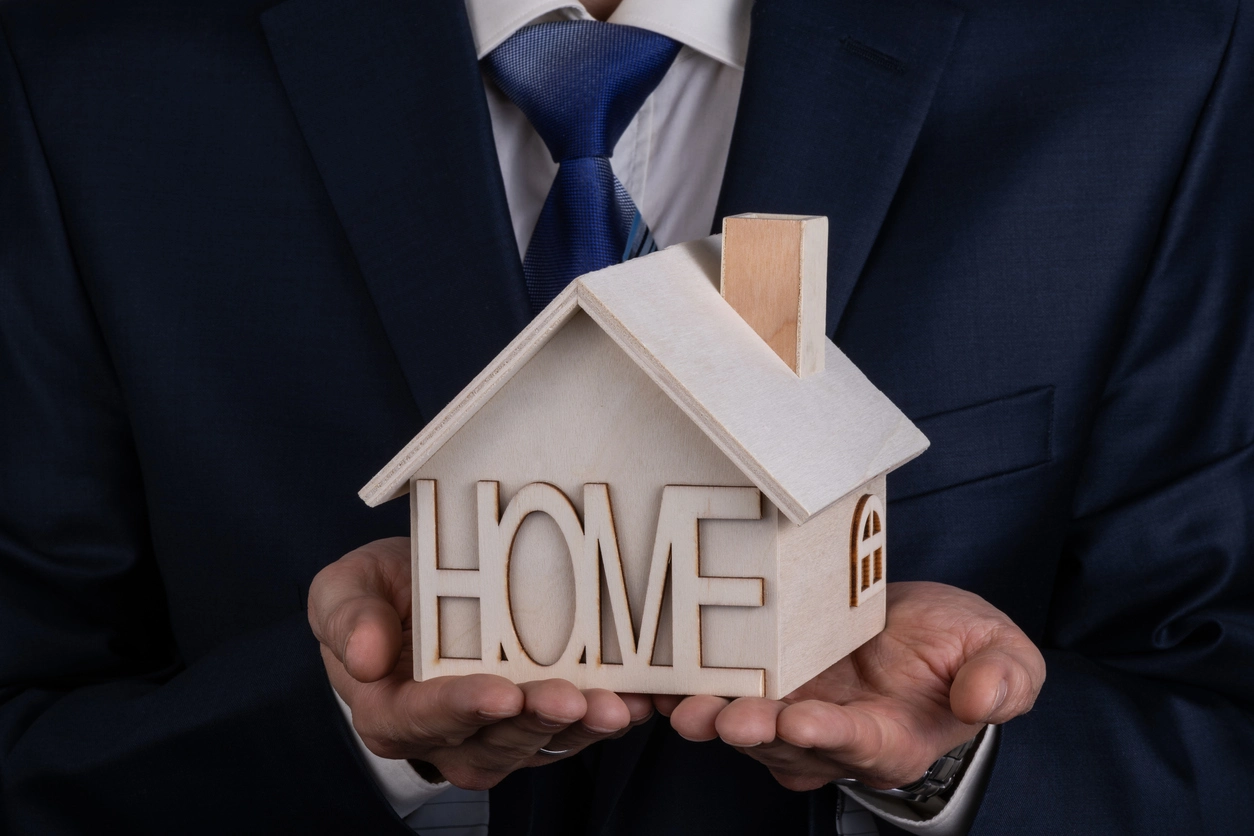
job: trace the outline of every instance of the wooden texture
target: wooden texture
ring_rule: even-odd
[[[583,489],[584,522],[567,496],[547,482],[524,485],[501,512],[498,482],[477,483],[480,534],[478,571],[440,567],[435,533],[435,481],[415,481],[414,590],[416,677],[487,671],[519,682],[560,676],[581,686],[656,693],[705,693],[782,698],[883,629],[885,576],[883,496],[885,480],[880,476],[801,527],[777,515],[769,515],[775,537],[760,577],[714,576],[712,566],[740,563],[736,532],[716,543],[698,533],[705,520],[761,521],[760,493],[754,488],[667,486],[663,489],[643,600],[634,609],[629,600],[608,485],[588,483]],[[573,601],[560,591],[548,606],[571,606],[574,623],[549,643],[543,659],[519,639],[525,619],[551,624],[551,613],[539,608],[522,612],[513,604],[519,584],[551,588],[553,573],[517,578],[507,568],[512,559],[527,559],[514,537],[525,516],[542,513],[555,522],[565,547],[544,555],[570,561],[574,571]],[[857,569],[850,571],[844,546],[850,531],[862,532],[874,513],[880,526],[870,538],[856,538],[880,552],[880,576],[863,591]],[[456,620],[432,618],[446,597],[480,599],[480,608],[460,619],[483,617],[481,630]],[[447,658],[442,633],[447,630],[481,635],[479,650]],[[672,653],[662,660],[656,652],[662,623],[671,624]],[[611,660],[602,652],[607,635],[621,651]],[[863,593],[858,606],[841,606],[856,589]],[[671,607],[662,606],[668,584]],[[751,608],[759,618],[745,618]]]
[[[561,293],[482,371],[473,379],[461,393],[432,419],[412,441],[407,445],[359,491],[360,498],[372,508],[407,492],[412,474],[445,443],[455,435],[471,416],[519,371],[571,317],[578,308],[576,297],[577,284],[572,283]]]
[[[763,607],[764,578],[699,576],[699,522],[703,520],[760,520],[760,494],[756,488],[709,486],[667,486],[663,488],[638,641],[635,636],[607,485],[584,485],[585,528],[568,497],[548,482],[524,484],[501,512],[498,482],[479,482],[478,486],[479,570],[443,570],[456,579],[456,586],[442,579],[430,587],[422,577],[415,588],[416,612],[438,610],[441,589],[479,598],[481,646],[477,670],[521,681],[558,676],[588,687],[614,687],[620,690],[637,690],[646,682],[654,693],[714,693],[758,695],[764,694],[763,671],[702,665],[702,610],[706,607]],[[522,617],[549,621],[548,612],[520,612],[513,604],[518,586],[551,583],[551,578],[514,575],[508,568],[516,553],[527,551],[515,539],[523,519],[537,512],[556,522],[574,571],[573,624],[548,658],[540,658],[521,641]],[[449,672],[440,650],[439,628],[424,622],[416,640],[421,679]],[[671,590],[672,657],[668,665],[655,664],[655,649],[667,581]],[[620,658],[617,662],[606,661],[601,649],[602,612],[607,603]],[[434,481],[420,480],[412,492],[427,504],[421,511],[423,518],[434,518]],[[433,540],[417,540],[416,561],[424,567],[439,564]],[[463,656],[454,660],[454,670],[472,667]],[[450,625],[464,633],[466,625]]]
[[[746,478],[588,316],[579,311],[420,468],[412,488],[416,675],[424,678],[455,673],[492,672],[518,681],[561,676],[583,686],[671,693],[761,694],[774,639],[774,616],[768,607],[747,605],[770,599],[762,590],[774,581],[761,573],[773,566],[776,515]],[[698,550],[702,575],[666,584],[671,561],[696,566]],[[702,485],[714,488],[713,500],[689,495]],[[710,630],[709,621],[716,613],[732,630]],[[684,669],[699,651],[704,668]],[[581,606],[596,589],[596,607]],[[458,596],[441,597],[456,584]],[[684,606],[671,606],[677,593]],[[745,638],[758,637],[756,649]]]
[[[885,587],[885,553],[886,533],[883,529],[885,510],[882,498],[873,494],[866,494],[860,498],[853,512],[849,548],[850,606],[855,607],[864,605],[874,596],[883,592]]]
[[[883,629],[885,617],[883,594],[856,608],[849,605],[850,589],[849,551],[850,533],[857,505],[867,494],[884,500],[886,480],[882,475],[855,490],[801,527],[782,519],[778,529],[778,645],[780,649],[773,680],[768,674],[768,696],[776,698],[787,694],[845,656]]]
[[[579,685],[665,693],[783,696],[882,628],[883,606],[849,611],[849,543],[857,490],[803,526],[796,526],[746,482],[745,477],[586,315],[579,313],[423,467],[413,486],[416,674],[421,677],[487,671],[518,681],[561,676]],[[883,493],[882,477],[864,489]]]
[[[801,380],[791,372],[718,294],[721,236],[712,236],[583,276],[562,292],[472,383],[361,490],[361,498],[372,506],[407,492],[409,479],[560,330],[579,308],[588,313],[710,440],[794,522],[800,524],[873,477],[900,466],[926,450],[928,440],[828,339],[824,371]]]
[[[750,213],[724,218],[720,289],[724,299],[798,376],[806,377],[824,370],[825,353],[827,221],[826,217]]]
[[[793,373],[719,294],[720,239],[714,236],[579,278],[360,492],[371,505],[409,491],[412,516],[415,674],[418,678],[488,672],[519,682],[559,676],[581,686],[655,693],[784,696],[875,634],[884,622],[884,473],[925,450],[927,439],[825,338],[823,369],[803,378]]]
[[[720,255],[717,237],[674,247],[638,262],[651,262],[650,269],[634,268],[635,261],[587,275],[578,280],[578,303],[793,522],[799,525],[873,477],[904,464],[925,450],[928,440],[828,339],[824,371],[802,379],[793,374],[715,291]]]

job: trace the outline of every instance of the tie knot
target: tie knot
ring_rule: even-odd
[[[572,20],[536,24],[522,28],[483,59],[489,75],[506,96],[522,110],[546,144],[556,162],[583,157],[607,157],[646,98],[660,82],[678,52],[680,44],[665,36],[636,27],[584,20]]]

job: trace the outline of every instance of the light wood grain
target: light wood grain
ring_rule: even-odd
[[[746,478],[586,314],[578,313],[419,469],[411,494],[414,501],[416,674],[423,678],[465,671],[491,672],[521,681],[558,676],[592,687],[628,687],[665,693],[761,694],[774,635],[773,616],[765,607],[740,605],[769,599],[761,573],[749,581],[735,567],[745,565],[755,572],[773,565],[776,515]],[[714,585],[692,578],[700,622],[687,606],[676,611],[665,588],[673,553],[695,566],[700,537],[700,569]],[[686,506],[673,500],[702,485],[737,496],[734,509],[750,504],[749,519],[728,519],[719,500],[697,497]],[[684,659],[695,658],[687,643],[699,635],[703,667],[693,672],[674,664],[674,637],[680,635]],[[457,579],[459,594],[475,600],[473,608],[460,599],[434,601],[424,578],[437,577],[437,589]],[[526,538],[523,533],[548,511],[522,512],[542,504],[557,519]],[[708,628],[712,613],[737,625],[732,633]],[[760,651],[745,648],[744,636],[757,636]],[[599,662],[607,671],[603,679],[587,669]],[[475,595],[467,595],[466,576],[475,576]],[[423,509],[438,503],[436,523]],[[578,525],[583,527],[582,541],[572,552]],[[514,565],[531,567],[522,575],[509,570]],[[440,612],[436,626],[423,614]],[[512,550],[506,555],[505,542],[513,535]],[[724,578],[734,589],[718,588]]]
[[[578,280],[578,303],[700,428],[794,523],[800,524],[873,477],[906,463],[927,448],[927,439],[828,339],[823,371],[801,379],[791,372],[713,288],[719,271],[718,237],[674,247],[652,256],[651,269],[628,273],[634,261],[587,275]]]
[[[359,496],[368,506],[373,507],[404,494],[409,486],[409,481],[420,466],[446,442],[455,435],[471,416],[523,367],[545,344],[550,337],[559,331],[577,310],[576,286],[573,282],[564,290],[482,371],[401,450],[359,492]]]
[[[778,528],[778,659],[775,667],[768,670],[768,696],[779,699],[841,659],[881,631],[885,622],[884,595],[878,595],[857,608],[849,606],[850,586],[849,556],[850,530],[856,522],[855,511],[862,497],[869,494],[883,500],[886,480],[880,476],[866,483],[800,527],[782,519]]]
[[[849,610],[849,547],[860,492],[852,493],[803,526],[796,526],[744,481],[744,476],[588,317],[580,313],[424,466],[414,485],[416,672],[420,677],[487,671],[519,681],[561,676],[579,685],[665,693],[781,696],[842,657],[883,627],[882,602]],[[517,535],[535,516],[548,516],[555,524],[528,541]],[[861,489],[882,495],[883,478]],[[517,563],[532,567],[521,576],[510,568]]]
[[[372,506],[405,492],[410,478],[546,344],[565,328],[579,308],[588,313],[708,438],[794,522],[800,524],[869,479],[902,465],[927,449],[927,440],[907,418],[826,338],[824,371],[799,380],[718,294],[721,235],[678,246],[583,276],[566,289],[517,339],[361,490],[362,499]]]
[[[414,591],[418,646],[416,675],[423,679],[448,672],[430,612],[437,611],[442,597],[478,597],[481,643],[477,670],[521,681],[558,676],[604,688],[607,681],[649,683],[660,693],[701,693],[716,687],[734,695],[762,695],[763,670],[719,668],[702,663],[702,611],[714,607],[757,608],[764,606],[764,579],[700,575],[699,523],[703,520],[760,520],[761,496],[756,488],[712,486],[667,486],[663,489],[638,642],[634,637],[607,485],[584,485],[588,524],[586,530],[569,498],[552,484],[535,482],[522,486],[501,512],[498,482],[478,482],[479,570],[452,570],[439,567],[434,509],[435,480],[416,480],[411,492],[420,517],[415,538],[417,571]],[[574,569],[573,625],[557,652],[539,653],[522,640],[522,622],[514,601],[520,587],[546,585],[546,578],[512,574],[510,564],[525,548],[515,537],[523,521],[535,513],[555,521]],[[673,592],[672,633],[675,637],[670,665],[655,664],[654,653],[666,581]],[[598,579],[607,582],[621,662],[608,663],[601,652],[601,590]],[[457,657],[459,669],[468,667],[466,657]],[[609,665],[608,680],[598,672]],[[449,625],[465,632],[467,625]]]
[[[657,535],[659,547],[665,540],[671,556],[672,618],[673,639],[672,664],[676,670],[699,669],[703,664],[702,652],[703,640],[701,609],[706,606],[743,607],[763,607],[763,579],[759,577],[731,577],[708,575],[700,571],[699,520],[759,520],[761,516],[761,498],[757,488],[670,486],[664,488]]]
[[[579,278],[361,491],[370,504],[410,491],[413,545],[415,677],[491,672],[519,682],[559,676],[581,686],[654,693],[782,696],[846,655],[884,626],[885,473],[923,451],[927,439],[825,338],[824,366],[799,378],[719,295],[720,238],[714,236]],[[813,256],[803,233],[801,260]]]
[[[885,556],[886,533],[884,529],[885,509],[882,499],[874,494],[864,494],[858,501],[852,516],[853,523],[850,529],[849,563],[850,571],[850,605],[854,607],[866,604],[873,596],[883,593],[885,588]]]
[[[798,376],[805,377],[823,371],[825,359],[827,221],[825,217],[750,213],[726,217],[724,221],[720,289],[724,299]]]

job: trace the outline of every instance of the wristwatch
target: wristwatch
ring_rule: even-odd
[[[880,796],[920,803],[927,801],[950,789],[955,783],[967,761],[968,756],[974,751],[985,734],[984,729],[977,736],[953,749],[934,762],[920,779],[902,787],[887,789],[872,789],[851,778],[837,779],[832,783],[856,787],[862,792]]]

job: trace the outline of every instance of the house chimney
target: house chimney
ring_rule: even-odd
[[[824,369],[828,222],[826,217],[749,213],[726,217],[723,223],[723,240],[720,289],[723,297],[790,368],[802,379]]]

